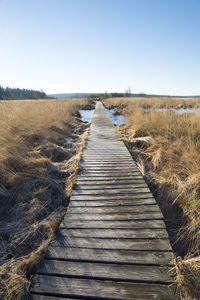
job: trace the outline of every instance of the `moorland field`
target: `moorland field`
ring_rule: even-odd
[[[0,294],[3,299],[13,299],[22,294],[29,287],[30,277],[37,263],[42,257],[50,242],[66,211],[70,194],[75,181],[81,155],[89,129],[89,123],[81,122],[79,110],[83,108],[94,108],[94,103],[87,99],[74,99],[65,101],[54,100],[4,101],[0,102],[0,241]],[[200,98],[133,97],[135,98],[110,98],[101,100],[107,108],[115,108],[114,114],[124,114],[127,124],[115,128],[127,146],[155,197],[163,213],[176,259],[177,284],[181,290],[183,299],[200,299],[200,218],[200,115],[195,112],[191,113],[177,114],[169,108],[200,108]],[[166,108],[166,111],[156,111],[157,108]]]
[[[75,177],[88,129],[88,124],[82,122],[78,110],[89,105],[85,98],[64,101],[46,100],[2,101],[0,104],[0,203],[0,299],[12,299],[21,293],[28,287],[29,275],[34,270],[34,266],[41,257],[48,245],[66,210],[70,193]]]
[[[107,99],[103,101],[106,108],[115,108],[114,113],[119,114],[123,114],[126,118],[127,124],[119,128],[119,133],[132,155],[146,180],[158,203],[164,216],[173,249],[176,255],[176,266],[177,276],[176,280],[181,290],[184,299],[200,299],[200,220],[199,216],[200,212],[200,114],[195,112],[191,113],[177,114],[169,108],[200,108],[200,98],[137,98],[125,98]],[[155,111],[159,108],[167,108],[167,111]]]

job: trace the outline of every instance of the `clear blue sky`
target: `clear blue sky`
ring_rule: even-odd
[[[4,86],[38,89],[43,89],[46,93],[124,91],[130,86],[132,92],[159,93],[177,95],[191,95],[200,94],[200,0],[0,0],[0,84]]]

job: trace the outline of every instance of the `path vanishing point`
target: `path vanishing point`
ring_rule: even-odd
[[[30,290],[30,298],[36,300],[83,299],[118,299],[122,300],[139,299],[156,299],[167,300],[180,298],[175,293],[174,279],[169,275],[174,263],[172,251],[162,214],[155,200],[124,143],[120,140],[111,120],[101,102],[97,102],[91,126],[90,132],[82,158],[77,183],[73,190],[67,213],[53,241],[50,246],[45,258],[38,268]]]

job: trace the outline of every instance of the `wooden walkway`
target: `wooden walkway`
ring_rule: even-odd
[[[102,104],[98,101],[95,111],[86,148],[83,154],[80,170],[76,186],[73,191],[67,213],[54,240],[51,245],[44,261],[38,269],[31,290],[31,299],[39,300],[74,299],[141,299],[159,299],[166,300],[179,298],[174,293],[173,278],[169,276],[169,271],[173,265],[173,256],[162,214],[143,178],[123,142],[118,139],[118,135],[107,113]]]

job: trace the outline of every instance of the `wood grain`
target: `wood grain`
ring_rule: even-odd
[[[177,299],[174,293],[174,287],[168,287],[167,285],[157,284],[132,283],[128,282],[118,282],[97,280],[79,279],[59,277],[54,276],[40,275],[36,275],[35,278],[35,284],[32,286],[31,291],[33,293],[38,293],[48,295],[50,296],[53,295],[57,297],[68,297],[73,296],[73,298],[78,297],[78,299],[84,298],[85,299],[95,299],[99,300],[104,299],[112,300],[116,299],[123,300],[140,300],[138,299],[153,300],[157,299],[162,300],[172,300]]]
[[[141,251],[118,250],[114,249],[95,249],[62,247],[55,247],[51,246],[46,254],[46,258],[53,259],[80,261],[97,262],[112,263],[121,264],[136,265],[134,264],[141,265],[158,265],[162,266],[169,265],[173,265],[173,256],[171,252]]]
[[[61,228],[104,228],[120,228],[118,229],[125,228],[145,228],[149,229],[158,228],[166,228],[163,220],[109,220],[105,221],[93,220],[94,221],[86,220],[69,220],[65,221],[65,219],[61,224]]]

